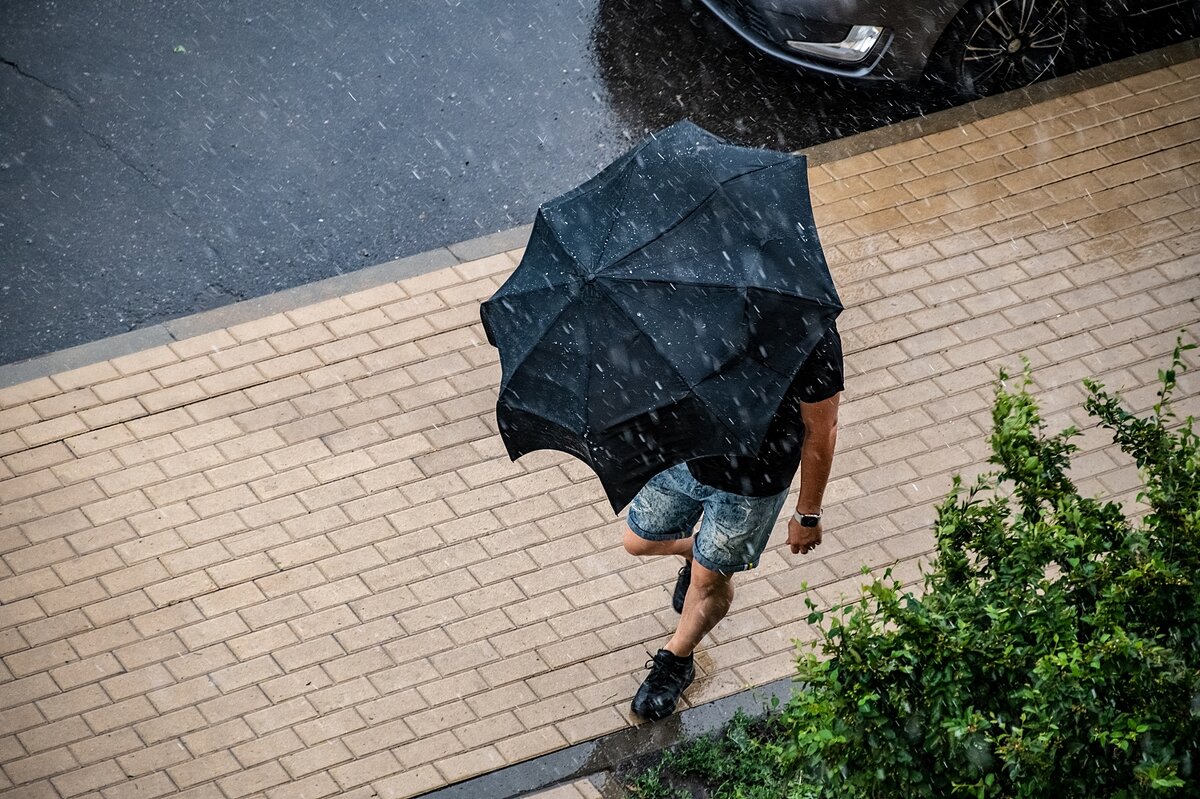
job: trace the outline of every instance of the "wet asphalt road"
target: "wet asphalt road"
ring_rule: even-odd
[[[646,132],[685,117],[739,142],[778,148],[800,148],[945,107],[946,100],[918,89],[886,86],[855,87],[804,76],[753,53],[690,0],[415,0],[327,4],[274,0],[253,4],[188,2],[112,3],[103,14],[92,4],[7,0],[0,10],[0,363],[8,363],[529,222],[539,204],[587,178]]]

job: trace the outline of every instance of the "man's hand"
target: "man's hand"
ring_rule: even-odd
[[[822,542],[822,526],[819,520],[815,527],[804,527],[793,518],[789,521],[787,541],[793,554],[806,554],[816,548]]]

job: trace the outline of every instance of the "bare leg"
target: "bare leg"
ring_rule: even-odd
[[[633,698],[631,708],[636,714],[648,719],[661,719],[673,712],[681,694],[693,680],[695,672],[691,653],[702,637],[726,614],[732,599],[732,585],[728,578],[704,568],[692,558],[693,538],[662,541],[646,541],[627,528],[622,542],[626,550],[635,555],[678,555],[684,557],[692,567],[689,573],[681,569],[681,577],[690,573],[690,582],[684,601],[681,619],[674,635],[661,652],[653,655],[653,667]]]
[[[688,657],[706,634],[727,614],[732,601],[734,592],[731,577],[708,569],[698,562],[693,562],[691,581],[680,620],[675,633],[665,646],[667,650],[679,657]]]
[[[631,554],[640,556],[661,555],[679,555],[690,561],[692,557],[692,537],[661,541],[649,541],[638,536],[627,527],[624,533],[623,540],[624,548]]]

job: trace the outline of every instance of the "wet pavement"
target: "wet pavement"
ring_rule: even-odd
[[[529,222],[538,204],[588,177],[646,131],[686,117],[740,142],[783,148],[801,148],[946,106],[938,94],[889,86],[857,87],[805,76],[754,53],[693,2],[668,0],[561,0],[554,2],[431,0],[336,5],[270,2],[248,11],[177,1],[148,7],[125,3],[100,15],[78,4],[49,2],[6,3],[0,9],[0,311],[0,363],[8,363]]]
[[[356,269],[527,222],[540,199],[583,178],[619,146],[620,133],[599,97],[604,92],[586,53],[590,9],[577,3],[474,3],[415,0],[401,4],[260,4],[253,12],[186,2],[122,6],[106,16],[71,3],[3,4],[0,23],[0,96],[3,106],[0,223],[0,328],[0,361],[6,362]]]
[[[682,722],[639,725],[628,709],[647,660],[676,622],[668,600],[678,563],[631,557],[619,546],[621,526],[588,468],[561,453],[539,451],[511,464],[495,430],[497,359],[479,327],[479,305],[513,269],[522,251],[510,242],[447,266],[365,285],[345,275],[330,294],[280,305],[269,297],[187,320],[191,333],[68,367],[62,352],[40,362],[44,376],[17,381],[15,366],[0,370],[0,797],[102,798],[132,795],[224,799],[404,799],[637,727],[648,746]],[[1140,412],[1150,408],[1180,329],[1200,331],[1200,48],[1192,42],[1077,81],[1061,81],[1034,102],[1023,94],[953,110],[914,135],[911,123],[814,151],[809,174],[818,229],[846,310],[839,321],[846,353],[847,383],[820,557],[794,556],[777,529],[760,565],[739,582],[733,608],[697,652],[698,679],[683,696],[686,709],[791,676],[794,640],[813,640],[805,597],[826,608],[857,592],[865,567],[915,586],[931,550],[933,513],[957,472],[969,478],[985,468],[993,382],[998,368],[1019,369],[1024,355],[1049,429],[1080,426],[1071,475],[1082,492],[1135,503],[1137,470],[1082,411],[1082,378],[1094,375]],[[1177,393],[1179,414],[1200,414],[1200,363],[1194,350]],[[595,797],[589,782],[575,782],[551,796]]]
[[[510,797],[535,794],[541,799],[550,799],[556,792],[546,786],[575,786],[589,796],[588,789],[595,785],[617,796],[625,777],[658,753],[683,741],[718,733],[740,712],[751,718],[761,718],[787,701],[796,686],[793,680],[786,678],[680,711],[656,723],[633,726],[488,773],[423,795],[420,799],[469,799]],[[573,797],[569,787],[558,789]]]

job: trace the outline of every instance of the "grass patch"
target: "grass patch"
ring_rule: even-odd
[[[751,718],[739,709],[727,726],[718,732],[685,742],[663,752],[635,762],[615,776],[624,784],[631,799],[778,799],[785,796],[790,777],[788,764],[782,756],[786,734],[777,707],[774,712],[760,718]]]

